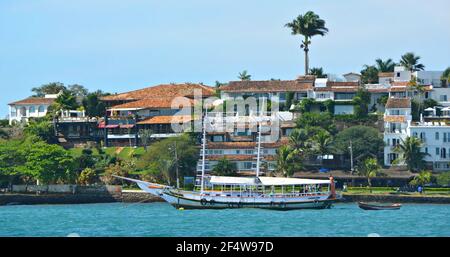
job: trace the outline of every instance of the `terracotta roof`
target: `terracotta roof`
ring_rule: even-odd
[[[401,86],[405,87],[409,85],[409,81],[393,81],[391,84],[391,86]]]
[[[257,144],[256,142],[208,142],[207,147],[209,149],[249,149],[256,148]],[[281,139],[274,143],[261,143],[261,147],[268,148],[277,148],[287,143],[288,139],[284,137],[281,138]]]
[[[400,86],[396,85],[398,86],[391,86],[390,91],[391,92],[405,92],[409,90],[411,90],[410,86]],[[423,87],[425,91],[432,91],[432,86],[430,85],[424,85]]]
[[[258,81],[232,81],[227,85],[220,87],[220,90],[226,92],[296,92],[312,90],[314,84],[313,80],[305,79],[300,80],[280,80]]]
[[[36,104],[52,104],[55,100],[55,98],[51,98],[35,97],[30,97],[28,98],[10,103],[8,104],[11,105],[19,105]]]
[[[169,124],[182,123],[186,123],[192,121],[192,116],[188,115],[175,115],[173,116],[155,116],[144,120],[137,123],[138,124]]]
[[[314,90],[317,91],[337,92],[357,92],[360,87],[358,82],[338,82],[328,81],[326,87],[315,87]]]
[[[173,97],[161,97],[157,98],[149,98],[136,101],[134,101],[122,104],[111,107],[112,109],[131,108],[140,108],[144,109],[151,108],[171,108],[173,102],[175,110],[176,109],[178,109],[178,102],[180,106],[181,105],[190,103],[187,106],[193,106],[194,104],[194,100],[186,97],[179,97],[181,98]]]
[[[387,93],[389,92],[389,88],[370,88],[367,90],[371,93]]]
[[[410,108],[411,106],[411,102],[409,98],[389,98],[386,104],[385,108]]]
[[[234,161],[251,161],[256,160],[256,155],[233,154],[231,155],[208,155],[207,158],[209,160],[220,160],[224,158],[224,156],[227,160]],[[274,160],[274,156],[270,155],[261,155],[261,159],[263,159],[267,161],[271,161]]]
[[[394,72],[379,72],[378,75],[378,77],[394,77]]]
[[[149,98],[172,97],[182,96],[191,97],[194,95],[194,90],[201,90],[203,98],[204,97],[214,96],[215,92],[214,88],[205,85],[197,84],[183,83],[185,84],[163,84],[132,91],[123,93],[106,96],[101,98],[101,100],[106,101],[121,101],[128,100],[128,101],[145,99]]]
[[[405,116],[387,115],[389,116],[385,116],[384,119],[385,122],[399,122],[403,123],[407,121],[406,120]]]

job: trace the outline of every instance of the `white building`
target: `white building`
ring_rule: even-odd
[[[404,163],[398,162],[393,162],[400,156],[393,149],[410,135],[418,138],[422,141],[422,152],[428,153],[424,160],[437,171],[450,170],[450,126],[445,122],[440,121],[436,122],[425,122],[422,117],[421,122],[412,122],[411,111],[411,100],[408,98],[389,98],[386,107],[384,118],[385,129],[384,134],[385,147],[384,148],[384,162],[385,166],[404,165]],[[449,110],[444,112],[450,112],[450,107]]]
[[[408,133],[408,129],[410,125],[412,119],[411,112],[411,103],[410,99],[406,98],[389,98],[386,104],[384,119],[384,139],[385,143],[384,152],[384,164],[387,166],[395,165],[394,161],[399,157],[397,153],[395,153],[394,148],[403,140],[407,137]]]
[[[9,103],[9,124],[11,125],[16,122],[23,122],[27,123],[29,120],[29,118],[36,118],[43,117],[47,114],[48,108],[55,100],[58,95],[45,95],[45,97],[31,97],[15,102]]]

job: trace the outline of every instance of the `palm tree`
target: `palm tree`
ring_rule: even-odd
[[[250,81],[251,79],[251,74],[250,76],[247,72],[247,70],[242,71],[244,72],[240,72],[238,78],[242,81]]]
[[[234,163],[223,157],[223,158],[219,160],[215,166],[213,167],[212,171],[214,175],[223,176],[232,176],[236,175],[237,171],[236,163]]]
[[[385,61],[384,62],[381,58],[375,60],[376,64],[376,68],[377,68],[379,72],[393,72],[395,67],[396,63],[391,60],[390,58]]]
[[[307,141],[309,137],[307,132],[306,129],[302,129],[296,128],[295,129],[294,128],[289,136],[289,143],[292,147],[295,150],[299,151],[303,151],[305,147],[306,141]]]
[[[414,186],[422,186],[431,182],[432,175],[430,171],[421,171],[418,175],[417,174],[411,182],[410,180],[410,184]]]
[[[318,35],[324,36],[328,32],[328,28],[325,27],[325,21],[312,11],[307,11],[304,15],[300,15],[290,23],[285,24],[285,27],[291,28],[291,35],[300,35],[304,36],[304,40],[302,41],[301,48],[303,48],[305,53],[305,75],[307,75],[309,70],[309,58],[308,54],[309,50],[309,46],[311,43],[311,37]]]
[[[328,75],[324,74],[323,69],[322,67],[314,67],[309,70],[309,74],[311,75],[315,75],[318,78],[326,78],[327,76]]]
[[[364,84],[373,84],[378,82],[378,68],[372,65],[364,65],[363,68],[360,73],[361,73],[361,79]]]
[[[315,151],[321,156],[320,161],[321,159],[321,166],[323,163],[323,156],[331,151],[332,141],[332,137],[330,133],[328,131],[324,130],[320,130],[319,132],[312,137],[312,139],[314,146]]]
[[[368,158],[361,162],[357,169],[358,174],[366,177],[369,187],[371,187],[371,179],[381,174],[381,167],[378,163],[376,158]]]
[[[412,72],[422,70],[424,70],[425,66],[422,64],[418,62],[420,58],[420,56],[416,56],[414,53],[410,52],[409,52],[401,56],[400,64],[407,69]]]
[[[399,159],[395,162],[401,161],[405,162],[409,171],[413,172],[417,172],[425,166],[425,162],[424,158],[430,154],[421,151],[422,144],[421,140],[416,137],[411,137],[407,136],[405,140],[401,139],[401,143],[393,150],[401,155]]]
[[[287,145],[284,145],[277,149],[276,164],[276,168],[277,172],[286,177],[292,175],[294,171],[294,159],[295,151],[291,147]]]

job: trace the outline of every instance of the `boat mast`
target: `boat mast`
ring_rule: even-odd
[[[257,160],[256,173],[256,177],[259,177],[260,167],[260,158],[261,140],[261,121],[260,119],[258,126],[259,131],[258,132],[258,136],[257,153]],[[260,117],[261,119],[264,111],[264,99],[263,97],[263,102],[261,107],[260,110]],[[257,121],[258,123],[258,118]]]
[[[204,192],[204,184],[205,168],[205,164],[206,146],[206,124],[207,114],[207,110],[205,107],[205,114],[203,120],[203,127],[202,146],[202,161],[201,180],[201,188],[200,193],[203,194]]]

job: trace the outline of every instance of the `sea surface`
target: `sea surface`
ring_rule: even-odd
[[[252,209],[198,210],[178,210],[166,203],[149,203],[145,204],[127,203],[114,203],[110,204],[48,205],[32,205],[0,206],[0,236],[55,236],[59,237],[74,236],[229,236],[359,236],[450,236],[450,205],[426,204],[404,204],[400,210],[380,211],[365,211],[361,209],[354,203],[342,203],[334,205],[331,209],[280,211]]]

